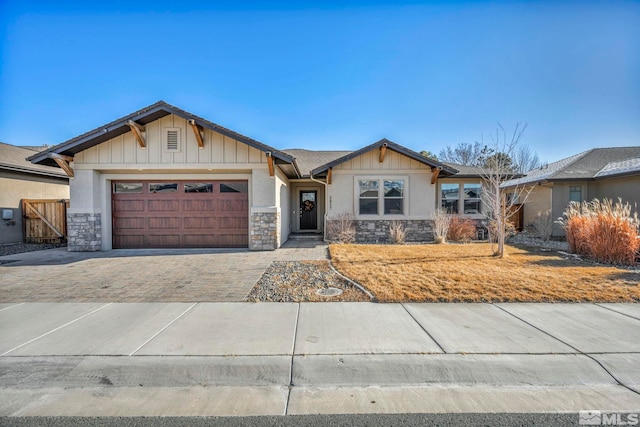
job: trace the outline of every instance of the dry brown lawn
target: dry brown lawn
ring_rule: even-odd
[[[632,302],[640,302],[640,271],[595,264],[553,252],[543,252],[536,248],[524,249],[506,245],[507,257],[501,259],[492,257],[489,243],[472,244],[418,245],[357,245],[335,244],[329,246],[333,265],[342,273],[367,288],[382,302],[401,302],[405,301],[436,302]]]

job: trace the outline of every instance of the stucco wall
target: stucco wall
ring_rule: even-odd
[[[59,179],[7,171],[0,171],[0,209],[11,209],[13,213],[13,219],[6,221],[0,219],[0,244],[11,243],[23,242],[23,225],[21,205],[21,199],[69,199],[70,195],[70,188],[66,179]]]
[[[607,198],[616,201],[621,198],[624,203],[628,202],[633,206],[637,206],[640,210],[640,175],[618,178],[600,179],[591,184],[592,189],[591,193],[593,194],[592,198],[597,198],[601,200]]]
[[[288,237],[291,231],[290,222],[291,224],[291,211],[289,201],[289,196],[290,184],[288,179],[284,173],[280,169],[276,168],[275,171],[274,183],[275,187],[274,191],[275,199],[275,205],[280,207],[280,214],[279,218],[280,224],[280,231],[278,235],[278,247],[288,240]]]
[[[538,213],[544,213],[552,209],[552,186],[541,186],[534,186],[528,196],[524,204],[523,217],[523,222],[525,227],[534,222]],[[554,220],[558,218],[553,217]]]

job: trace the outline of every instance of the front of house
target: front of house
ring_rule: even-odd
[[[278,150],[161,101],[28,158],[34,163],[59,166],[71,176],[71,205],[68,211],[69,251],[93,251],[127,248],[239,247],[254,250],[273,250],[281,246],[292,233],[325,234],[328,223],[345,213],[354,217],[357,242],[379,243],[388,242],[390,221],[399,221],[405,228],[408,241],[423,242],[432,240],[432,216],[437,206],[450,207],[446,189],[457,186],[465,197],[458,196],[459,209],[472,217],[480,212],[480,199],[466,200],[480,188],[479,176],[455,178],[457,171],[454,167],[430,159],[385,139],[353,152],[342,151]]]

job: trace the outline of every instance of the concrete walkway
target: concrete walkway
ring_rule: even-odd
[[[239,249],[168,249],[116,250],[101,252],[68,252],[65,248],[25,253],[0,257],[0,275],[4,283],[0,288],[0,303],[13,302],[236,302],[244,299],[272,261],[290,261],[328,259],[328,250],[325,243],[310,241],[289,241],[276,251],[255,252]]]
[[[57,303],[0,304],[0,416],[178,416],[376,413],[576,412],[581,410],[640,411],[640,304],[476,304],[268,303]]]

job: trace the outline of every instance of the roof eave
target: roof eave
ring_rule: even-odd
[[[319,175],[327,171],[331,168],[350,160],[374,149],[379,148],[385,145],[388,149],[411,158],[419,162],[432,167],[440,169],[440,174],[453,175],[458,172],[457,170],[437,161],[432,160],[387,139],[384,138],[372,144],[350,153],[315,169],[310,172],[311,175]]]
[[[205,119],[175,107],[163,101],[160,101],[147,107],[88,132],[44,151],[33,155],[26,159],[34,163],[50,163],[49,154],[53,153],[74,156],[72,155],[130,131],[128,124],[129,120],[145,125],[169,114],[173,114],[187,120],[194,120],[196,124],[237,140],[264,152],[270,152],[275,159],[293,164],[295,158],[274,148],[216,124]]]

